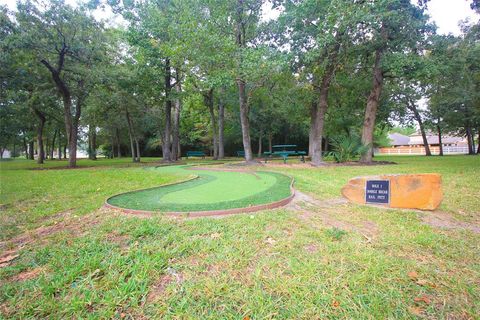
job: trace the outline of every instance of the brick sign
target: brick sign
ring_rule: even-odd
[[[382,204],[389,204],[390,200],[390,180],[366,180],[365,199],[365,203]]]

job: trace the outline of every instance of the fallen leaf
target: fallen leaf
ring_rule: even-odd
[[[417,272],[413,271],[409,272],[407,273],[409,274],[407,274],[409,278],[413,280],[417,280],[418,279],[418,275]]]
[[[431,299],[426,295],[422,295],[422,296],[414,298],[414,301],[418,303],[419,302],[424,302],[425,304],[429,304],[431,303]]]
[[[248,316],[246,316],[242,319],[245,320],[249,320],[252,319]]]
[[[339,302],[335,300],[332,302],[332,307],[337,308],[340,306],[340,302]]]

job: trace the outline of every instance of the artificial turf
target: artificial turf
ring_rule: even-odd
[[[176,184],[135,191],[118,195],[107,200],[109,204],[123,208],[139,210],[167,212],[169,211],[182,212],[200,211],[221,210],[246,207],[254,205],[266,204],[286,198],[291,194],[290,188],[291,178],[282,174],[270,172],[256,172],[212,171],[200,170],[195,172],[199,178]],[[176,167],[160,167],[153,169],[162,172],[191,174],[193,171],[186,171],[190,167],[182,166]]]

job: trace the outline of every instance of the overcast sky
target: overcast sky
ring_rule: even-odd
[[[458,25],[459,21],[469,19],[472,21],[477,21],[479,17],[469,6],[471,0],[431,0],[428,5],[429,7],[428,11],[432,19],[438,27],[438,33],[445,34],[452,33],[456,35],[460,34],[460,29]],[[269,10],[268,6],[264,6],[265,16],[265,21],[277,17],[279,13]],[[2,4],[6,3],[10,9],[14,9],[15,7],[16,0],[0,0],[1,5]],[[102,12],[98,10],[96,16],[103,19],[112,17],[111,12]],[[67,3],[74,4],[78,0],[66,0]]]

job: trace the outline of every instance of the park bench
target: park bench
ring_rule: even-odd
[[[200,157],[205,158],[206,155],[205,154],[203,151],[187,151],[186,156],[187,160],[189,156],[190,157]]]
[[[298,151],[297,149],[297,145],[275,145],[273,146],[272,147],[272,152],[264,152],[265,158],[265,163],[267,163],[267,159],[269,158],[276,157],[281,157],[283,160],[285,164],[289,156],[300,156],[303,163],[305,162],[305,156],[308,154],[304,151]]]
[[[237,157],[245,157],[245,152],[243,151],[236,151]]]

